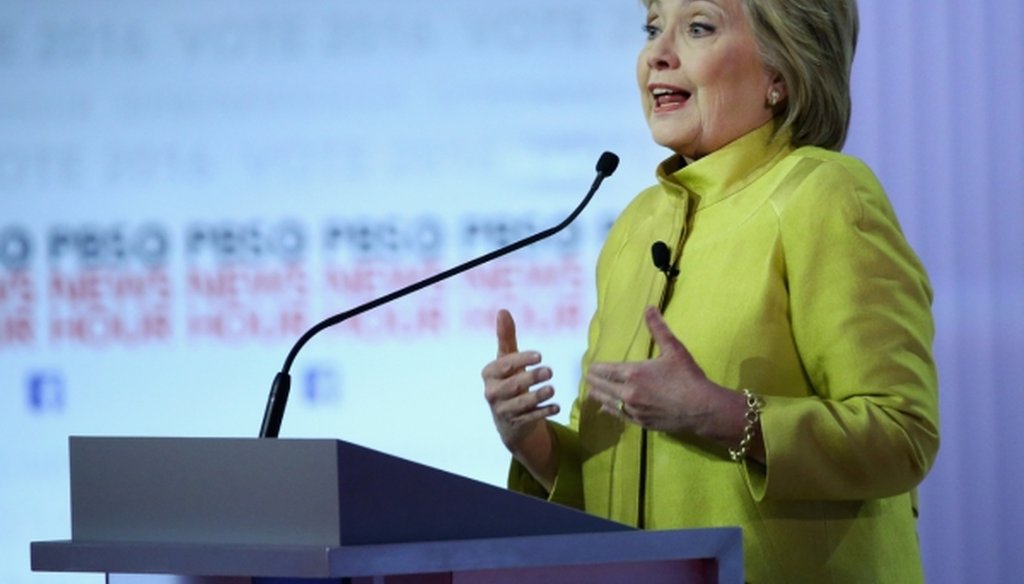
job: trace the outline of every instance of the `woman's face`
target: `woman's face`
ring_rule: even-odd
[[[768,93],[774,87],[778,89],[780,99],[784,97],[782,83],[773,84],[773,76],[766,68],[758,53],[756,41],[740,0],[653,0],[649,8],[646,28],[648,40],[638,59],[638,78],[645,115],[655,141],[689,159],[696,159],[715,150],[764,124],[772,118],[772,110],[768,103]]]

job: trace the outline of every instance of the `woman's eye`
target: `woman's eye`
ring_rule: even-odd
[[[643,30],[648,40],[656,38],[660,32],[659,28],[651,24],[643,25]]]
[[[694,37],[700,37],[707,36],[715,32],[715,27],[706,23],[693,22],[688,27],[689,34]]]

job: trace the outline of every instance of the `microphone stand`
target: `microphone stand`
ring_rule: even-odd
[[[570,224],[588,204],[605,178],[612,175],[618,166],[619,159],[614,153],[604,152],[599,159],[596,166],[597,175],[586,195],[577,207],[559,224],[419,281],[353,308],[324,319],[305,332],[296,342],[288,353],[281,370],[276,375],[272,383],[260,431],[259,438],[277,438],[289,395],[291,386],[290,369],[299,351],[310,339],[323,330],[341,323],[351,318],[471,269],[556,234]]]

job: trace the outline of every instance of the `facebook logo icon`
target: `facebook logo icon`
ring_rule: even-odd
[[[66,387],[63,375],[57,371],[48,370],[31,372],[26,379],[27,405],[30,411],[41,414],[46,413],[60,412],[64,410],[66,403]]]
[[[306,401],[315,407],[336,403],[340,400],[342,391],[341,373],[329,366],[311,366],[305,370],[304,375],[303,391]]]

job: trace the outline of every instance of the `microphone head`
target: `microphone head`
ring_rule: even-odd
[[[614,153],[606,151],[600,157],[596,165],[596,170],[607,177],[612,175],[615,171],[619,163],[619,157]]]
[[[665,271],[669,270],[671,261],[671,253],[669,248],[665,242],[659,240],[654,243],[651,248],[652,258],[654,266],[660,270]]]

